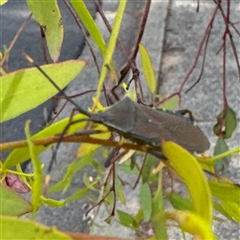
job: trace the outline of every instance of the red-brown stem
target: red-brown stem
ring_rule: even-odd
[[[203,37],[200,43],[195,59],[193,64],[183,81],[178,91],[178,95],[181,96],[181,92],[188,79],[192,73],[196,66],[199,58],[206,39],[208,34],[210,34],[213,24],[214,21],[218,10],[219,9],[218,5],[217,5],[208,24]]]
[[[9,46],[2,59],[0,62],[0,67],[2,67],[9,54],[16,42],[18,38],[22,32],[28,22],[32,16],[32,14],[30,14],[27,19],[26,19],[22,25],[19,29],[12,41]]]

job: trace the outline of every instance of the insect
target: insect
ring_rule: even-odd
[[[111,131],[115,131],[121,136],[134,142],[141,145],[148,145],[157,150],[151,150],[150,153],[156,156],[161,156],[160,152],[161,148],[161,143],[163,140],[168,141],[172,141],[178,144],[190,152],[194,152],[201,153],[208,149],[210,144],[208,140],[201,130],[196,126],[190,118],[187,118],[180,114],[168,111],[156,110],[150,107],[133,102],[129,97],[125,97],[104,111],[96,113],[91,113],[81,108],[61,90],[55,82],[31,59],[27,56],[28,60],[37,67],[44,76],[52,83],[55,88],[65,96],[67,100],[73,104],[77,109],[80,112],[87,116],[89,120],[95,123],[99,123],[104,125]],[[69,124],[73,124],[79,121],[73,121]],[[64,132],[68,129],[67,125]]]
[[[128,97],[124,97],[124,98],[109,108],[105,111],[89,115],[91,120],[96,123],[100,123],[108,127],[109,130],[117,132],[122,136],[139,144],[147,144],[154,147],[161,148],[161,140],[172,141],[180,145],[184,148],[191,152],[195,152],[199,153],[203,152],[209,148],[209,141],[200,129],[196,126],[194,126],[193,122],[180,114],[176,114],[173,112],[157,110],[134,102]]]

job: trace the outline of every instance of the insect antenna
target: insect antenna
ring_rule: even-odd
[[[91,113],[90,113],[82,108],[78,105],[70,98],[66,95],[62,89],[50,78],[50,76],[45,73],[40,66],[36,64],[32,58],[25,53],[23,53],[24,57],[39,70],[54,87],[67,99],[70,103],[74,105],[79,112],[89,117],[91,117]]]

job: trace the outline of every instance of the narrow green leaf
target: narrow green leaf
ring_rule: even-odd
[[[13,150],[6,159],[3,164],[3,170],[9,169],[10,168],[27,160],[31,157],[29,153],[28,148],[24,147],[26,148],[21,148]],[[61,133],[69,122],[69,118],[66,118],[53,124],[34,135],[32,137],[33,140],[43,138],[49,137],[53,136],[57,134],[61,134]],[[69,135],[75,132],[79,129],[86,125],[86,123],[82,121],[77,124],[71,125],[71,126],[68,131]],[[35,152],[38,154],[48,148],[50,145],[48,146],[35,146]],[[78,114],[73,117],[73,120],[78,120],[80,121],[86,117],[82,114]]]
[[[240,204],[240,188],[238,185],[230,184],[215,182],[209,182],[209,184],[211,191],[212,195],[222,200],[233,202],[237,204]]]
[[[56,62],[59,58],[63,40],[63,27],[61,14],[57,3],[57,0],[47,1],[41,2],[43,1],[30,0],[26,0],[27,3],[34,17],[38,23],[39,23],[43,30],[46,37],[47,44],[49,52],[50,55],[54,63],[55,62]]]
[[[158,186],[157,191],[156,191],[152,200],[152,214],[151,218],[153,226],[156,236],[157,239],[168,239],[167,234],[165,217],[164,212],[164,205],[162,187],[162,171],[160,171],[158,175]]]
[[[175,143],[171,142],[163,142],[162,146],[164,155],[166,156],[174,167],[177,173],[182,179],[186,185],[188,189],[192,199],[194,208],[196,213],[210,226],[212,221],[212,204],[210,190],[207,181],[199,164],[194,156],[193,156],[187,151]]]
[[[91,160],[93,157],[95,153],[95,151],[94,151],[86,155],[80,159],[76,159],[70,163],[63,178],[58,182],[54,185],[48,189],[48,193],[52,193],[62,190],[64,194],[68,189],[72,181],[72,179],[77,172],[81,170],[84,166],[91,164]]]
[[[34,173],[34,179],[32,185],[32,198],[33,214],[40,208],[42,201],[41,197],[42,191],[43,176],[42,172],[41,163],[37,156],[36,152],[35,151],[35,147],[32,141],[30,131],[30,121],[29,119],[26,123],[25,128],[25,133],[29,149],[29,151],[33,167]]]
[[[31,203],[27,201],[19,194],[15,192],[8,187],[1,184],[0,185],[0,215],[4,215],[19,216],[27,213],[32,211],[32,207]]]
[[[178,222],[179,226],[182,230],[191,234],[195,236],[197,238],[195,239],[200,239],[217,240],[213,233],[211,229],[211,225],[206,224],[206,221],[197,214],[192,212],[175,210],[173,211],[167,211],[165,214],[166,218]]]
[[[141,207],[138,212],[134,217],[135,221],[138,223],[139,223],[143,220],[144,214],[143,215],[143,210]]]
[[[131,167],[131,161],[126,161],[120,165],[121,169],[125,172],[129,174],[136,175],[140,174],[139,173],[139,171],[136,167],[132,168]]]
[[[0,231],[1,239],[22,239],[26,240],[39,239],[37,240],[48,239],[69,240],[73,239],[72,238],[66,234],[56,229],[56,227],[48,227],[33,221],[28,220],[14,217],[4,216],[0,216],[1,227]]]
[[[213,205],[215,210],[216,210],[224,216],[231,221],[235,222],[235,221],[226,211],[221,204],[217,203],[218,202],[213,201]]]
[[[193,207],[192,203],[189,199],[185,198],[184,198],[178,194],[177,194],[173,192],[169,194],[168,193],[168,197],[170,201],[174,208],[178,210],[182,210],[193,211],[194,208]]]
[[[1,108],[0,111],[0,122],[4,122],[17,116],[38,106],[50,98],[58,93],[54,86],[41,74],[37,68],[30,68],[26,69],[22,69],[0,77],[1,88],[0,103]],[[62,89],[67,86],[72,79],[79,73],[86,64],[86,62],[77,60],[68,61],[56,64],[50,64],[41,66],[42,68],[56,83]]]
[[[116,192],[117,196],[124,205],[126,205],[126,199],[124,193],[122,189],[122,186],[120,185],[116,185]]]
[[[96,44],[102,53],[103,56],[105,56],[106,50],[107,48],[104,40],[100,30],[99,29],[87,8],[83,0],[77,0],[79,1],[71,0],[71,2],[73,6],[79,17],[83,23],[90,35],[93,39]]]
[[[228,106],[227,105],[225,110],[224,108],[223,110],[217,117],[217,124],[214,125],[213,130],[216,135],[219,136],[221,135],[224,139],[227,139],[231,137],[234,130],[236,129],[237,123],[236,113]]]
[[[139,192],[140,200],[142,207],[144,215],[144,219],[145,221],[149,221],[151,217],[152,211],[152,202],[151,191],[147,183],[143,184],[141,184]]]
[[[89,191],[89,189],[87,188],[81,188],[83,189],[79,189],[73,194],[66,199],[66,201],[75,201],[80,199],[86,196],[86,195]]]
[[[143,167],[142,176],[142,182],[144,183],[148,181],[153,168],[155,159],[154,158],[152,155],[148,154],[146,157],[146,159]]]
[[[239,212],[240,207],[239,203],[237,204],[238,203],[222,200],[221,199],[221,203],[223,207],[229,215],[233,218],[238,222],[240,223],[240,210]]]
[[[120,210],[117,210],[118,215],[119,219],[120,222],[123,226],[128,227],[132,229],[136,229],[138,228],[138,224],[133,217],[129,214]]]
[[[87,172],[86,171],[83,175],[83,182],[88,189],[91,190],[96,191],[96,188],[94,187],[95,183],[89,180],[89,176]]]
[[[221,175],[225,175],[226,173],[227,168],[231,160],[231,156],[227,156],[227,157],[220,159],[217,161],[216,161],[214,166],[217,173],[221,173]],[[223,136],[219,136],[218,140],[217,141],[216,145],[214,149],[214,156],[225,152],[229,149],[226,142],[225,141],[222,137]]]
[[[123,16],[127,1],[120,1],[119,4],[114,24],[112,30],[109,42],[107,49],[106,54],[104,57],[104,61],[101,70],[98,83],[96,95],[96,105],[100,97],[104,81],[108,70],[106,66],[111,66],[111,62],[113,54],[115,49],[116,43],[120,29],[121,24],[123,17]]]
[[[44,203],[45,204],[52,207],[60,207],[58,208],[65,206],[66,204],[66,200],[59,200],[61,201],[57,200],[48,198],[46,198],[42,196],[42,200]]]
[[[160,105],[161,109],[166,110],[174,110],[172,109],[176,108],[177,105],[179,101],[179,96],[176,95],[172,97]]]
[[[8,0],[0,0],[0,6],[1,6],[8,2]]]
[[[139,50],[141,59],[141,63],[143,68],[143,70],[145,77],[147,83],[151,94],[154,94],[156,90],[157,83],[157,79],[156,81],[153,65],[150,56],[147,50],[143,44],[139,44]]]

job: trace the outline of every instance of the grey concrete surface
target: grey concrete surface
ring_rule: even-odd
[[[214,7],[214,2],[200,1],[200,12],[196,14],[196,1],[188,0],[183,1],[177,0],[153,1],[143,41],[152,58],[156,74],[159,78],[160,84],[160,94],[167,96],[177,90],[192,65],[201,39]],[[192,110],[197,114],[196,118],[201,128],[209,138],[211,143],[210,153],[212,153],[217,138],[213,134],[212,130],[217,114],[222,110],[222,72],[222,54],[215,55],[221,45],[221,36],[224,31],[224,25],[220,15],[218,15],[210,38],[204,74],[198,85],[189,93],[182,96],[182,107]],[[84,211],[82,209],[85,203],[89,203],[89,199],[85,198],[76,202],[68,204],[66,208],[60,209],[43,207],[38,214],[37,220],[48,225],[55,225],[62,230],[69,231],[88,231],[87,221],[83,220]],[[240,145],[240,128],[239,124],[240,112],[240,94],[239,82],[236,67],[232,53],[228,44],[228,64],[227,69],[228,83],[228,100],[231,107],[237,112],[238,120],[238,126],[232,138],[228,142],[230,149]],[[138,28],[144,1],[129,1],[126,14],[122,28],[120,39],[130,52],[136,36],[136,29]],[[67,90],[68,95],[95,88],[98,77],[94,63],[86,46],[79,58],[90,62],[84,70],[70,85]],[[115,220],[110,226],[102,222],[107,216],[103,205],[98,213],[91,229],[92,233],[96,234],[127,237],[134,237],[135,233],[123,227]],[[62,176],[65,168],[74,157],[78,148],[78,144],[62,144],[57,156],[57,163],[52,174],[53,182],[57,182]],[[215,223],[214,228],[219,239],[239,239],[240,233],[239,225],[226,221],[219,223]],[[119,208],[134,214],[139,205],[138,189],[134,190],[126,186],[124,190],[128,202],[127,206],[118,205]],[[239,153],[233,157],[229,169],[230,178],[234,181],[239,183],[240,175]],[[104,1],[103,8],[108,19],[113,22],[118,1]],[[83,186],[82,173],[88,171],[91,176],[95,174],[90,168],[86,168],[75,177],[68,194]],[[232,0],[231,18],[233,23],[239,21],[240,3]],[[85,108],[91,106],[91,96],[88,95],[75,100]],[[172,227],[168,229],[169,239],[181,239],[182,235],[176,228]],[[99,16],[95,19],[106,40],[109,35]],[[198,64],[186,87],[186,89],[197,79],[200,69]],[[119,70],[124,63],[124,59],[118,52],[114,59]],[[48,164],[51,154],[51,149],[41,154],[41,158],[45,164]],[[73,108],[70,104],[63,112],[59,118],[67,117]],[[239,36],[233,35],[237,50],[240,56]],[[121,172],[121,177],[132,183],[135,180]],[[99,63],[102,63],[99,51],[94,47]],[[55,195],[56,198],[61,198],[61,195]],[[140,79],[144,80],[143,74]],[[235,26],[240,29],[239,24]]]

